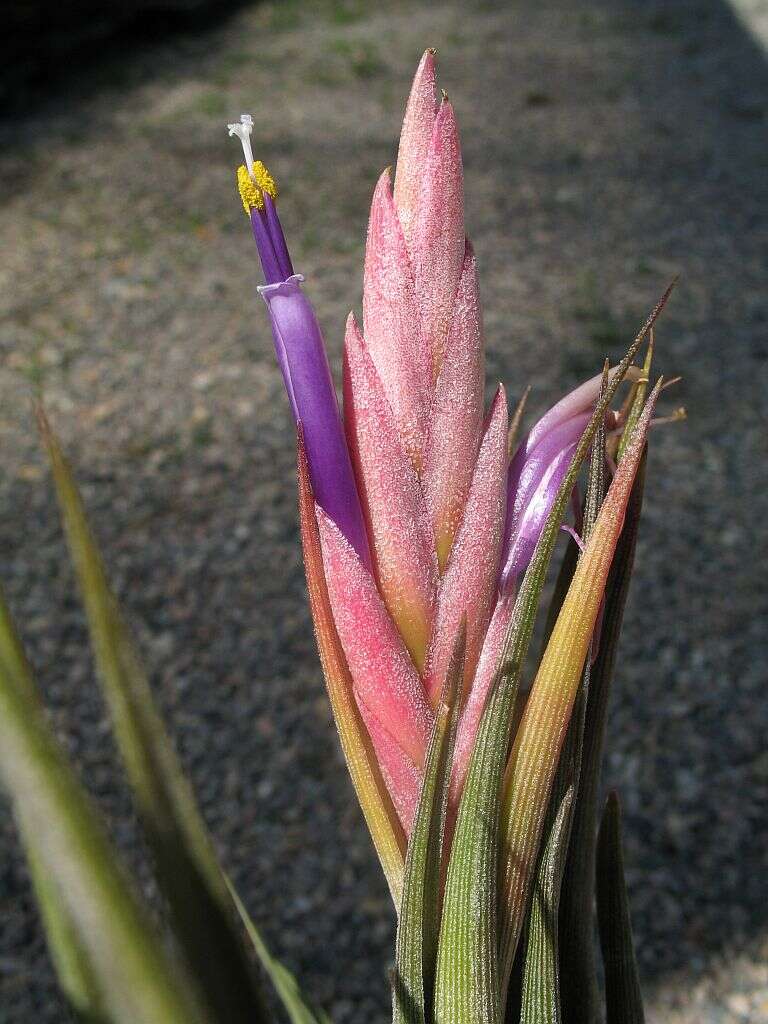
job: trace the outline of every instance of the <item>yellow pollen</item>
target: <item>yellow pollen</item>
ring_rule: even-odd
[[[253,208],[260,210],[264,207],[263,193],[270,195],[276,202],[278,194],[274,179],[261,161],[256,161],[253,166],[253,175],[249,174],[245,165],[239,165],[237,172],[237,180],[238,188],[245,212],[248,216]]]

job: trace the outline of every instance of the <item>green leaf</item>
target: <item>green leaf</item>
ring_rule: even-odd
[[[592,448],[584,505],[582,528],[582,542],[586,544],[596,521],[606,490],[605,470],[606,448],[607,436],[604,418],[598,426]],[[599,401],[602,399],[607,389],[609,367],[607,359],[604,366]]]
[[[95,971],[90,961],[87,950],[78,933],[77,927],[62,898],[57,882],[48,871],[42,857],[38,854],[32,832],[25,827],[23,812],[19,815],[18,825],[36,900],[41,916],[51,957],[62,992],[77,1019],[92,1022],[106,1020],[104,1002]]]
[[[521,1024],[558,1024],[561,1020],[559,993],[557,935],[557,913],[564,860],[567,849],[567,837],[574,791],[572,786],[566,792],[558,807],[538,869],[533,890],[527,937],[526,960],[523,980]]]
[[[159,883],[170,909],[174,933],[207,1001],[212,1016],[223,1024],[251,1024],[268,1019],[260,989],[236,923],[236,912],[208,834],[152,698],[149,683],[107,581],[105,569],[89,529],[84,508],[69,467],[41,409],[37,415],[51,465],[70,551],[81,586],[99,676],[111,713],[115,733],[155,859]]]
[[[578,794],[584,724],[590,672],[590,657],[586,661],[556,773],[542,834],[546,837],[536,870],[526,940],[521,1020],[526,1024],[557,1024],[561,1021],[558,917],[562,880],[571,828],[573,806]],[[604,420],[598,428],[592,449],[581,529],[583,543],[587,541],[597,518],[605,492],[606,430]],[[549,619],[554,625],[576,564],[577,556],[563,563],[568,567],[561,576],[564,585],[558,588],[550,608]],[[601,394],[606,389],[608,367],[606,363]]]
[[[501,906],[503,915],[501,937],[503,998],[514,961],[553,780],[582,674],[582,669],[615,548],[620,533],[630,489],[643,449],[649,422],[662,381],[658,382],[634,433],[626,461],[617,472],[583,556],[578,565],[534,681],[515,740],[504,795],[503,821],[504,841]],[[512,664],[518,674],[529,643],[540,589],[579,461],[591,436],[589,426],[579,443],[518,593],[510,634],[513,651]],[[618,373],[609,383],[591,421],[595,428],[601,423],[608,399],[617,385]],[[637,338],[628,355],[636,351]],[[626,356],[619,368],[628,365]]]
[[[645,1024],[642,999],[633,941],[628,897],[625,882],[621,835],[621,816],[618,798],[615,792],[609,795],[604,812],[598,838],[597,861],[597,904],[600,939],[605,970],[606,1008],[606,1024]]]
[[[605,590],[603,619],[598,653],[591,670],[585,721],[579,796],[574,809],[569,851],[565,869],[559,920],[561,958],[564,969],[561,974],[561,993],[564,1019],[594,1021],[600,1018],[594,947],[594,905],[595,845],[601,769],[608,704],[625,607],[633,566],[643,498],[646,458],[644,454],[639,466],[627,507],[623,529],[619,539]]]
[[[279,961],[271,953],[231,882],[227,882],[232,898],[245,927],[248,935],[263,967],[274,987],[290,1019],[293,1024],[330,1024],[330,1019],[323,1011],[312,1008],[303,995],[294,975]]]
[[[33,870],[38,884],[45,879],[42,896],[56,960],[80,1017],[92,1021],[102,1019],[118,1024],[151,1021],[155,1024],[211,1024],[192,980],[168,957],[144,910],[119,865],[97,817],[51,733],[36,696],[30,693],[31,678],[14,670],[20,668],[21,649],[3,605],[0,628],[0,770],[27,845],[32,849]],[[97,992],[102,1005],[94,1001]]]
[[[578,444],[518,592],[498,668],[479,729],[462,798],[450,861],[439,944],[435,1005],[435,1024],[496,1024],[506,1004],[507,987],[522,922],[522,907],[502,907],[501,940],[497,948],[497,925],[500,797],[514,701],[533,629],[540,596],[566,506],[583,461],[613,397],[648,332],[665,305],[673,287],[673,281],[654,308],[606,386]],[[510,822],[504,821],[505,838]]]
[[[455,737],[460,705],[457,696],[463,676],[466,641],[466,621],[464,617],[452,654],[427,753],[423,782],[406,856],[403,894],[398,923],[393,991],[393,1024],[426,1024],[433,996],[440,913],[440,892],[442,852]]]

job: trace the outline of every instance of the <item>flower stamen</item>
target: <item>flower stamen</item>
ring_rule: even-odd
[[[228,124],[229,135],[239,137],[246,162],[237,168],[237,185],[244,210],[251,221],[253,232],[267,285],[286,280],[294,273],[283,231],[277,213],[275,203],[278,196],[277,186],[273,177],[262,162],[253,158],[251,139],[254,121],[250,114],[241,114],[240,123]]]

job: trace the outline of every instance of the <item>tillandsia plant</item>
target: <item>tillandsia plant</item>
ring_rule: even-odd
[[[292,264],[276,206],[276,182],[252,151],[253,118],[246,113],[228,129],[242,141],[245,160],[237,172],[240,195],[251,224],[265,281],[261,288],[297,430],[301,529],[310,602],[330,699],[347,762],[400,918],[394,992],[395,1020],[486,1021],[504,1018],[513,965],[525,932],[523,1018],[560,1016],[560,990],[567,985],[587,1018],[596,1014],[592,955],[557,942],[560,889],[569,849],[575,919],[569,894],[561,902],[569,942],[591,947],[596,796],[607,689],[632,557],[647,434],[661,382],[646,399],[654,323],[669,294],[663,295],[622,361],[582,384],[551,408],[517,441],[523,402],[511,418],[501,384],[486,411],[483,338],[475,255],[465,233],[462,161],[455,113],[445,92],[437,102],[434,51],[427,50],[418,67],[405,113],[394,180],[386,169],[374,189],[366,243],[361,327],[351,312],[346,325],[341,413],[318,322]],[[574,550],[566,561],[544,653],[530,688],[520,686],[534,619],[557,532],[570,499],[576,511]],[[577,474],[591,449],[589,485],[582,507],[575,493]],[[632,389],[619,411],[609,407],[622,380]],[[632,363],[647,336],[652,341],[643,367]],[[589,779],[578,785],[586,748]]]
[[[251,151],[253,120],[248,114],[228,128],[241,139],[246,160],[237,173],[240,196],[251,224],[264,277],[261,288],[297,429],[300,522],[310,603],[328,692],[348,767],[399,915],[392,988],[394,1024],[595,1021],[601,1016],[592,934],[596,907],[604,965],[606,1019],[627,1024],[643,1020],[622,865],[618,803],[611,796],[598,829],[599,778],[607,703],[642,503],[646,442],[662,381],[649,390],[654,324],[672,288],[666,290],[621,361],[574,389],[519,438],[524,399],[510,418],[501,385],[485,410],[483,339],[475,258],[464,228],[462,167],[456,118],[449,99],[436,100],[434,51],[428,50],[419,65],[405,115],[394,183],[386,170],[374,190],[365,257],[362,328],[350,314],[345,335],[342,416],[319,325],[291,260],[278,213],[275,181]],[[152,853],[166,912],[161,931],[121,864],[103,826],[51,733],[10,614],[0,599],[0,773],[10,796],[58,977],[74,1016],[91,1024],[244,1024],[272,1017],[253,963],[260,962],[293,1024],[328,1024],[302,995],[294,978],[271,954],[222,868],[158,714],[144,670],[107,581],[71,471],[41,408],[38,417],[89,622],[98,674]],[[544,648],[529,684],[524,676],[542,590],[561,526],[570,536],[546,621]],[[611,408],[622,381],[629,389],[617,410]],[[649,347],[640,367],[633,364],[646,339]],[[577,481],[585,466],[584,500]]]

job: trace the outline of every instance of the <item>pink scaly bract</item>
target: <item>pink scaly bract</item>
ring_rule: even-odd
[[[366,343],[387,395],[404,446],[416,470],[420,471],[422,463],[422,448],[426,434],[431,393],[431,354],[427,338],[420,329],[420,315],[413,272],[405,241],[391,193],[389,172],[384,170],[375,189],[370,213],[365,260],[363,303],[363,329]]]
[[[480,448],[462,522],[457,533],[445,574],[440,584],[434,630],[428,658],[425,685],[433,706],[437,704],[462,616],[467,615],[467,633],[464,680],[465,695],[473,676],[497,592],[501,542],[505,511],[505,473],[507,465],[507,443],[508,413],[504,389],[499,387],[488,418],[488,423]]]
[[[417,204],[409,249],[421,312],[422,330],[426,336],[432,354],[433,378],[437,379],[442,363],[447,335],[464,255],[463,173],[458,131],[452,104],[444,98],[435,120],[422,185]]]
[[[476,266],[473,250],[467,241],[462,273],[459,285],[443,363],[437,382],[431,413],[422,479],[426,501],[433,528],[436,548],[441,569],[445,568],[456,531],[460,523],[470,487],[479,445],[483,413],[484,358],[482,324],[479,302]]]
[[[324,569],[335,623],[346,657],[359,703],[375,716],[416,766],[421,767],[434,718],[425,697],[420,679],[406,648],[385,607],[372,578],[333,521],[317,505],[316,514],[322,548]]]
[[[423,777],[422,769],[416,767],[403,751],[392,735],[365,705],[360,704],[361,716],[370,736],[379,761],[380,768],[402,826],[406,834],[410,832],[417,805]]]
[[[418,477],[402,445],[380,380],[351,313],[347,324],[344,367],[344,402],[347,437],[373,553],[375,574],[381,595],[419,671],[423,670],[433,620],[438,574],[432,534]]]
[[[435,50],[428,49],[424,54],[415,74],[405,113],[400,139],[394,190],[394,199],[405,236],[410,246],[412,242],[412,229],[422,184],[437,111],[435,71]]]
[[[502,593],[498,597],[484,640],[471,689],[459,721],[454,752],[454,766],[451,780],[450,801],[452,807],[457,809],[477,732],[493,678],[496,671],[514,608],[515,598],[514,593]]]

